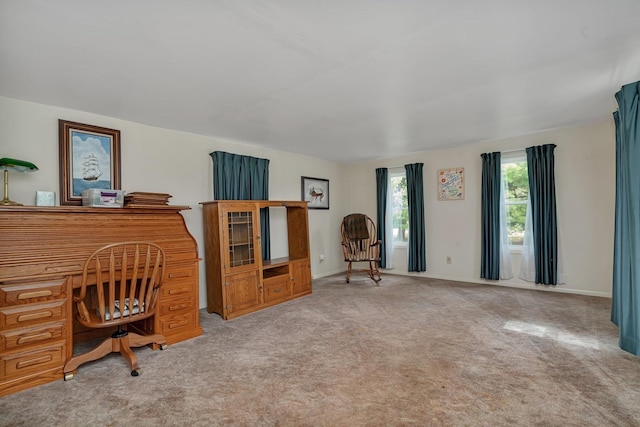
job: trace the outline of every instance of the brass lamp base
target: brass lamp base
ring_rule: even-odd
[[[12,201],[8,198],[8,170],[5,165],[4,172],[4,197],[0,202],[0,206],[22,206],[22,204]]]
[[[5,198],[6,199],[0,200],[0,206],[23,206],[23,204],[15,202]]]

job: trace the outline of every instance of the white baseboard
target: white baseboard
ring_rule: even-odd
[[[426,272],[418,273],[397,273],[390,270],[381,270],[382,278],[386,274],[391,275],[413,277],[421,277],[444,280],[448,280],[460,282],[473,283],[522,289],[582,295],[589,296],[601,297],[610,299],[612,297],[609,293],[581,290],[568,288],[563,285],[549,286],[536,284],[517,279],[494,281],[453,276],[448,276],[428,274]],[[325,277],[340,273],[346,274],[346,270],[336,270],[338,271],[328,272],[321,275],[315,276],[313,278]]]

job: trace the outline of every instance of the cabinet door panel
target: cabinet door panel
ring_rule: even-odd
[[[232,208],[228,207],[223,212],[223,227],[226,232],[223,232],[224,262],[224,266],[226,273],[234,273],[245,270],[254,269],[258,266],[259,258],[261,255],[259,232],[260,228],[258,211],[255,207],[243,206],[242,205]]]
[[[225,288],[226,294],[226,304],[225,311],[229,314],[259,305],[261,302],[261,290],[259,286],[258,270],[229,276],[226,279],[226,284]]]
[[[310,264],[308,260],[303,261],[292,262],[292,291],[293,295],[311,292],[312,288],[311,281],[311,275]]]

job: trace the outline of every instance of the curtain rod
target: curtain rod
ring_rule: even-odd
[[[502,153],[508,153],[520,151],[526,151],[526,148],[518,148],[520,149],[515,149],[499,151]]]

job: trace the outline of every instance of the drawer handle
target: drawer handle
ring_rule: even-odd
[[[26,292],[18,295],[18,300],[31,299],[31,298],[48,297],[53,295],[53,292],[50,290],[42,290],[40,291]]]
[[[175,295],[184,293],[189,292],[189,290],[184,288],[179,288],[181,289],[170,289],[168,292],[169,295]]]
[[[280,293],[281,291],[281,290],[279,287],[278,289],[274,289],[273,292],[276,293]]]
[[[181,310],[182,309],[187,308],[192,304],[186,303],[182,303],[184,304],[173,305],[169,307],[169,311]]]
[[[22,344],[26,344],[37,341],[45,340],[50,338],[53,336],[51,332],[44,332],[46,333],[42,333],[34,335],[26,336],[22,337],[17,340],[17,344],[22,345]]]
[[[169,329],[178,328],[176,327],[181,327],[188,324],[189,322],[188,320],[184,320],[186,321],[176,322],[171,323],[167,326],[169,326]]]
[[[37,319],[47,318],[53,316],[53,312],[51,311],[43,311],[39,312],[20,315],[17,319],[18,322],[25,322]]]
[[[19,369],[43,363],[49,362],[53,359],[51,355],[46,355],[38,358],[31,359],[29,360],[21,361],[16,364],[16,367]]]

